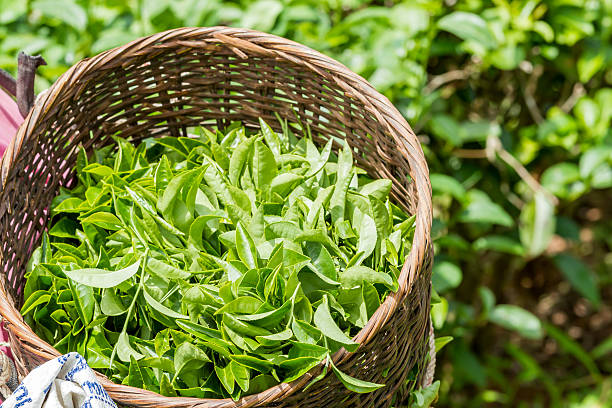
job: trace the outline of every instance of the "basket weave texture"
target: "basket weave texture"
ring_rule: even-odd
[[[80,62],[67,71],[45,94],[40,96],[1,161],[0,178],[0,313],[7,323],[18,369],[21,375],[45,361],[59,355],[58,351],[38,337],[24,322],[20,314],[25,266],[48,223],[49,206],[61,186],[71,188],[76,182],[73,172],[79,144],[89,152],[112,142],[111,135],[117,134],[135,141],[152,136],[187,136],[187,128],[198,125],[223,127],[236,120],[256,128],[261,116],[271,125],[277,124],[275,113],[293,122],[297,114],[302,122],[309,124],[316,143],[320,144],[331,138],[347,140],[359,165],[373,177],[384,177],[393,180],[392,199],[416,218],[416,229],[412,249],[399,277],[399,290],[389,296],[354,339],[362,344],[355,353],[349,353],[342,349],[332,357],[336,365],[351,376],[388,385],[375,392],[363,395],[349,392],[331,372],[304,392],[305,385],[323,369],[319,366],[291,384],[281,384],[258,394],[244,397],[238,401],[163,397],[153,392],[116,384],[99,374],[106,391],[121,405],[144,407],[199,407],[203,408],[256,407],[396,407],[414,387],[431,381],[431,370],[427,370],[430,329],[429,315],[432,250],[430,236],[432,216],[431,193],[427,166],[418,140],[399,112],[363,79],[339,63],[307,47],[279,37],[250,30],[223,27],[181,28],[146,37]]]

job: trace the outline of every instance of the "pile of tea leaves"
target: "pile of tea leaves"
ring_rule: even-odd
[[[345,143],[336,156],[329,141],[320,151],[309,136],[298,140],[291,131],[294,126],[284,122],[278,134],[262,121],[255,132],[235,123],[223,132],[201,129],[199,137],[166,137],[145,140],[136,146],[121,138],[88,156],[81,148],[76,165],[77,185],[72,190],[62,189],[51,205],[52,217],[48,233],[29,261],[22,313],[35,332],[61,352],[79,351],[90,365],[114,381],[171,396],[237,399],[298,378],[321,362],[331,369],[349,390],[367,393],[384,386],[356,379],[338,370],[328,358],[342,347],[351,352],[359,346],[351,339],[366,323],[390,291],[397,290],[399,270],[410,250],[415,221],[389,201],[391,180],[373,180],[354,165],[353,152]]]

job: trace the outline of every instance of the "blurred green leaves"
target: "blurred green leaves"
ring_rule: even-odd
[[[542,337],[543,333],[541,322],[535,315],[516,305],[505,304],[501,304],[494,307],[488,317],[490,321],[508,329],[516,331],[525,337],[533,339],[538,339]]]
[[[521,241],[526,250],[526,254],[532,257],[538,256],[545,251],[555,231],[556,221],[554,213],[554,206],[549,197],[544,192],[535,192],[534,199],[525,205],[522,210],[520,216],[520,224],[519,233]]]
[[[487,250],[500,252],[518,256],[521,256],[525,254],[525,247],[519,242],[509,237],[500,235],[491,235],[478,238],[473,244],[474,250],[481,251]]]
[[[555,256],[554,260],[556,265],[562,272],[565,277],[576,290],[595,305],[597,308],[600,304],[601,300],[596,280],[591,270],[584,262],[573,256],[565,253]]]
[[[86,30],[88,18],[84,9],[72,0],[37,0],[32,3],[32,9],[42,14],[47,19],[49,24],[56,25],[55,20],[60,23],[70,26],[78,31]]]
[[[438,292],[443,293],[458,286],[462,280],[462,274],[461,270],[457,265],[450,261],[444,260],[439,260],[434,263],[433,270],[432,279],[434,286]]]
[[[437,173],[433,173],[429,175],[432,188],[434,194],[450,194],[456,199],[460,201],[464,200],[466,195],[466,191],[459,181],[451,176],[443,174]]]
[[[483,18],[476,14],[458,11],[444,16],[438,22],[438,28],[452,33],[465,41],[471,42],[486,49],[496,48],[497,44],[491,31],[488,27],[486,22]]]
[[[458,220],[465,223],[475,223],[496,224],[509,227],[513,225],[514,221],[510,215],[498,204],[492,201],[487,194],[479,190],[474,189],[469,191],[467,197],[467,204],[462,212],[458,216]]]
[[[248,6],[240,21],[240,26],[263,31],[270,31],[273,27],[278,16],[283,10],[283,6],[281,2],[277,0],[258,0]]]

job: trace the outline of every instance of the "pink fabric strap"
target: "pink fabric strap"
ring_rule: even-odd
[[[0,157],[3,155],[6,148],[16,133],[20,125],[24,119],[19,112],[17,104],[12,97],[0,89]]]

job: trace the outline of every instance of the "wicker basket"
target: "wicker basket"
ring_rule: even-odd
[[[375,407],[398,406],[412,388],[431,382],[431,372],[427,373],[430,344],[430,281],[432,254],[430,236],[432,216],[431,193],[427,166],[417,138],[398,111],[363,79],[339,63],[303,45],[271,35],[243,29],[215,27],[211,28],[181,28],[146,37],[80,62],[67,71],[45,94],[40,96],[2,159],[0,179],[0,259],[3,268],[0,283],[0,313],[6,320],[19,371],[22,375],[43,362],[59,355],[58,351],[38,337],[24,322],[20,314],[25,265],[48,223],[48,209],[60,186],[71,187],[76,182],[72,171],[80,144],[89,152],[111,142],[110,135],[116,134],[136,140],[153,135],[186,135],[188,126],[224,126],[235,120],[256,128],[260,115],[270,124],[278,123],[274,114],[294,121],[296,112],[302,122],[309,123],[318,144],[330,138],[347,139],[360,166],[376,177],[386,177],[393,181],[392,197],[398,205],[416,216],[416,229],[412,251],[402,270],[398,292],[390,295],[354,339],[362,344],[355,353],[349,353],[342,349],[333,356],[336,365],[351,376],[388,385],[371,394],[356,394],[349,391],[331,373],[302,393],[304,386],[323,369],[318,367],[292,383],[278,385],[259,394],[243,397],[240,401],[165,397],[152,392],[113,383],[100,374],[100,380],[112,398],[122,405],[145,407]]]

